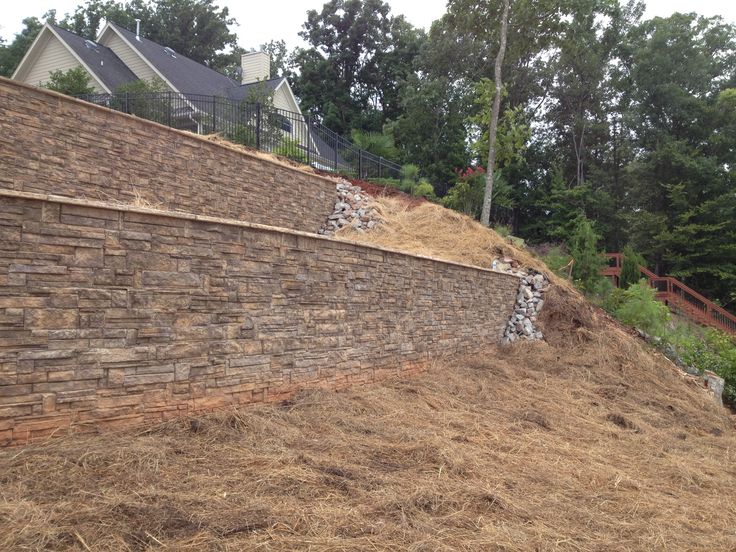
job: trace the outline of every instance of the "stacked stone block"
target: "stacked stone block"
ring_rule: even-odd
[[[122,427],[228,405],[286,398],[296,390],[314,386],[338,388],[422,370],[429,358],[476,352],[500,341],[520,283],[515,276],[377,249],[308,234],[191,215],[153,213],[148,210],[0,191],[0,443],[21,443],[59,431]]]
[[[209,141],[204,138],[0,77],[0,189],[13,190],[151,207],[233,219],[316,233],[333,209],[335,201],[335,181]]]

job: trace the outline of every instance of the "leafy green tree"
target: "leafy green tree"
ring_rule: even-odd
[[[285,76],[288,72],[289,56],[285,41],[283,40],[272,40],[267,43],[260,46],[260,51],[268,53],[271,59],[270,68],[270,74],[271,78],[281,77]]]
[[[416,54],[421,35],[400,16],[391,16],[389,5],[381,0],[329,0],[320,11],[310,9],[301,36],[311,47],[296,50],[292,63],[299,72],[294,82],[294,89],[301,102],[302,109],[320,117],[325,125],[340,133],[346,134],[352,129],[381,131],[387,115],[395,116],[399,106],[398,83],[410,73],[413,58]]]
[[[371,104],[380,106],[383,122],[395,120],[403,113],[401,91],[403,84],[407,78],[415,73],[415,65],[422,47],[426,41],[426,36],[423,30],[414,28],[403,16],[394,16],[390,22],[391,34],[386,40],[386,46],[377,51],[375,57],[375,75],[373,83],[375,91]]]
[[[486,172],[483,166],[471,167],[458,171],[457,181],[443,198],[442,201],[445,206],[464,213],[476,219],[480,218],[483,205],[483,201],[485,192]],[[499,173],[496,179],[493,191],[493,205],[511,208],[512,203],[509,185]]]
[[[500,167],[505,167],[514,162],[523,161],[523,154],[531,135],[528,117],[521,105],[505,110],[498,124],[498,133],[496,139],[496,164]],[[471,149],[477,157],[479,163],[485,166],[488,162],[489,140],[489,130],[491,118],[491,105],[495,91],[494,81],[484,78],[474,85],[474,104],[480,108],[478,112],[468,118],[468,122],[477,129],[478,137],[471,145]]]
[[[76,96],[94,93],[95,90],[91,84],[90,76],[85,69],[80,66],[66,71],[57,70],[50,73],[49,80],[42,85],[46,88],[64,94],[72,96]]]
[[[644,5],[632,2],[624,6],[613,0],[572,0],[571,5],[575,7],[568,18],[562,21],[557,44],[559,52],[551,64],[555,77],[550,86],[550,111],[545,115],[552,125],[554,146],[563,155],[566,180],[572,185],[577,186],[585,182],[589,173],[604,163],[610,138],[611,110],[620,100],[620,94],[615,88],[611,78],[611,69],[624,35],[640,18]]]
[[[630,240],[635,247],[656,263],[656,272],[673,274],[708,296],[725,299],[736,284],[736,227],[733,223],[736,207],[734,193],[733,148],[728,146],[736,137],[729,99],[736,67],[736,29],[717,18],[704,18],[691,14],[675,14],[668,18],[657,18],[644,22],[630,34],[631,52],[621,60],[623,71],[630,83],[631,109],[626,113],[637,154],[626,170],[627,200]]]
[[[13,41],[9,45],[0,44],[0,75],[10,77],[13,73],[40,31],[43,27],[42,21],[35,17],[27,17],[22,22],[24,26],[22,31],[16,35]]]
[[[397,120],[389,125],[399,148],[402,160],[420,166],[422,174],[434,184],[436,192],[443,196],[452,185],[456,176],[454,170],[459,167],[466,167],[471,163],[467,144],[464,120],[469,98],[447,78],[430,75],[419,76],[411,75],[402,88],[402,113]]]
[[[237,47],[237,36],[228,29],[237,22],[230,16],[228,7],[219,8],[214,0],[131,0],[123,2],[111,0],[87,0],[86,4],[81,5],[72,13],[61,20],[60,25],[79,35],[94,40],[101,27],[103,20],[110,20],[130,30],[135,30],[136,18],[141,19],[141,34],[150,39],[196,61],[217,69],[225,68],[231,60],[224,50]]]

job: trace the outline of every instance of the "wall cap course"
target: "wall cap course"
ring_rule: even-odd
[[[101,201],[85,199],[78,199],[48,194],[43,194],[0,189],[0,197],[8,197],[101,209],[113,211],[153,215],[176,219],[210,223],[261,230],[277,234],[304,237],[333,243],[337,242],[354,246],[361,249],[379,251],[406,257],[423,259],[443,264],[465,268],[483,272],[495,274],[519,280],[519,276],[500,271],[425,255],[410,253],[395,249],[372,245],[368,245],[351,240],[333,237],[328,237],[317,234],[273,226],[230,219],[175,211],[170,211],[144,207],[140,207],[122,203],[112,203]]]

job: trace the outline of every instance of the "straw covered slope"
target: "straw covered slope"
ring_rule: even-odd
[[[492,260],[500,256],[509,256],[515,258],[523,265],[544,272],[548,271],[546,265],[523,250],[513,246],[495,232],[484,227],[470,217],[426,201],[418,204],[406,201],[401,197],[378,196],[374,200],[374,204],[384,224],[369,233],[359,233],[347,228],[341,233],[343,238],[380,246],[487,268],[491,268]]]
[[[25,448],[0,450],[0,550],[241,550],[533,550],[618,551],[647,550],[736,550],[736,434],[730,414],[714,406],[706,393],[688,382],[671,364],[588,304],[570,287],[555,281],[540,318],[547,341],[486,350],[482,355],[437,364],[419,378],[339,392],[311,391],[286,404],[256,407],[167,423],[135,434],[65,437]],[[466,218],[429,204],[409,211],[381,199],[385,223],[381,232],[343,236],[485,266],[501,251],[530,266],[543,269],[539,262]]]

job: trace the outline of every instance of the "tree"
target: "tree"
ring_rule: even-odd
[[[623,259],[619,283],[619,287],[624,288],[624,289],[637,282],[642,278],[640,267],[646,267],[646,260],[629,245],[623,248]]]
[[[503,92],[502,81],[502,66],[506,48],[510,0],[504,0],[504,7],[501,21],[500,44],[495,63],[494,76],[495,91],[491,116],[489,131],[489,147],[487,171],[483,205],[481,216],[481,223],[486,226],[490,226],[490,214],[493,190],[493,184],[496,156],[496,139],[500,109],[501,97]]]
[[[398,153],[394,143],[393,137],[389,134],[374,132],[367,132],[354,129],[351,134],[352,142],[359,148],[373,154],[386,159],[393,160],[397,158]]]
[[[637,154],[625,172],[630,240],[632,244],[655,264],[656,273],[669,273],[682,279],[690,286],[712,298],[726,300],[736,284],[736,226],[733,222],[736,208],[733,142],[736,137],[736,121],[728,101],[736,70],[736,29],[717,18],[704,18],[691,14],[675,14],[668,18],[657,18],[644,22],[630,33],[630,53],[622,59],[622,71],[631,84],[631,106],[626,115]]]
[[[301,36],[311,47],[298,49],[293,56],[293,65],[298,72],[298,77],[294,79],[294,91],[301,101],[302,109],[320,117],[325,125],[340,133],[348,133],[353,128],[380,132],[386,120],[399,114],[399,83],[412,73],[412,62],[418,51],[422,35],[401,17],[391,16],[389,5],[381,0],[331,0],[323,6],[321,11],[309,10]]]
[[[471,163],[466,139],[465,114],[468,108],[468,96],[447,77],[427,72],[421,76],[411,75],[401,89],[401,102],[402,114],[389,126],[394,136],[403,161],[416,164],[421,168],[421,173],[433,183],[438,194],[444,195],[451,186],[456,177],[454,169],[467,166]]]
[[[59,24],[71,31],[92,40],[96,38],[103,20],[109,20],[131,30],[135,29],[135,18],[141,19],[141,32],[143,36],[170,48],[187,57],[216,69],[223,69],[232,60],[223,50],[237,47],[237,36],[228,29],[237,22],[230,15],[227,7],[219,8],[213,0],[131,0],[124,2],[109,0],[88,0],[85,4],[77,7],[74,13],[65,17]]]
[[[558,52],[552,62],[555,77],[549,89],[550,103],[547,117],[552,126],[552,138],[555,148],[563,154],[565,177],[570,186],[578,186],[586,181],[587,176],[605,163],[605,158],[611,138],[609,127],[618,120],[616,113],[617,104],[621,101],[621,92],[615,89],[611,76],[624,34],[637,22],[644,5],[632,2],[622,7],[617,0],[574,0],[575,8],[568,19],[563,22],[558,40]]]
[[[43,27],[43,23],[37,17],[29,17],[22,20],[24,27],[22,31],[16,35],[13,41],[7,45],[0,44],[0,75],[10,77],[15,70],[28,49],[33,42],[40,31]]]
[[[574,232],[569,239],[568,246],[574,261],[572,274],[575,280],[580,282],[580,286],[583,290],[592,291],[601,279],[600,271],[605,263],[597,248],[599,237],[594,231],[592,223],[585,216],[581,216],[576,220]]]
[[[48,89],[71,96],[77,96],[85,94],[91,94],[95,92],[91,82],[90,76],[84,68],[80,66],[66,71],[57,70],[50,73],[49,80],[43,86]]]
[[[281,77],[286,76],[288,69],[288,53],[285,41],[283,40],[272,40],[267,43],[260,46],[260,50],[269,54],[271,62],[270,63],[270,74],[271,78]]]

